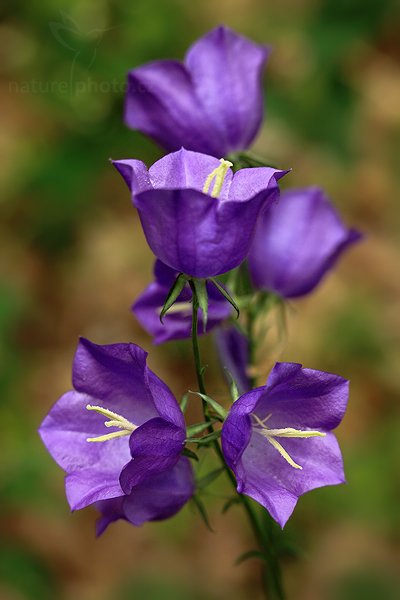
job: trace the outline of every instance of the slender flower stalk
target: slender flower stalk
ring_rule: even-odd
[[[264,588],[266,593],[266,597],[270,600],[284,600],[285,596],[283,590],[281,572],[279,563],[275,550],[272,546],[272,540],[267,530],[263,529],[249,499],[245,496],[241,494],[237,496],[246,513],[256,539],[265,559],[266,565],[263,569],[262,575]],[[199,304],[194,282],[190,281],[193,296],[192,301],[192,347],[196,374],[200,393],[206,396],[206,390],[200,352],[198,336],[198,312]],[[218,457],[221,462],[227,476],[236,493],[236,483],[235,478],[225,461],[221,448],[217,439],[213,443],[213,447]],[[203,399],[203,411],[205,421],[209,423],[208,432],[213,433],[214,429],[211,423],[208,407]]]

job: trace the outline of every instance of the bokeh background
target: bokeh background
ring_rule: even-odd
[[[70,386],[70,369],[78,335],[84,335],[99,343],[133,340],[151,351],[150,364],[180,397],[195,382],[187,344],[181,343],[155,348],[129,312],[129,305],[151,279],[152,258],[123,183],[107,159],[135,157],[150,163],[163,154],[155,144],[124,126],[122,119],[125,72],[143,62],[164,57],[181,58],[191,41],[222,22],[274,49],[265,77],[267,117],[254,149],[280,166],[294,168],[284,185],[323,185],[348,222],[366,232],[366,240],[343,258],[338,269],[310,297],[293,303],[288,311],[288,337],[270,346],[261,363],[263,378],[276,358],[302,362],[305,366],[333,371],[351,379],[351,399],[347,415],[338,433],[345,459],[348,485],[314,491],[301,499],[284,535],[288,551],[284,567],[289,600],[391,600],[399,597],[400,531],[399,421],[400,361],[399,261],[400,255],[398,193],[400,181],[400,20],[397,0],[206,0],[196,3],[179,0],[40,0],[2,0],[0,31],[1,272],[0,283],[0,476],[0,596],[2,600],[214,600],[259,598],[256,561],[233,567],[234,559],[252,544],[245,520],[237,507],[221,518],[222,487],[211,488],[207,501],[215,533],[209,533],[190,505],[169,522],[138,528],[117,522],[97,541],[94,535],[95,510],[88,509],[71,515],[63,493],[63,475],[42,446],[35,430],[52,403]],[[208,371],[210,389],[222,399],[227,393],[216,369]],[[214,357],[210,341],[202,347],[210,363]]]

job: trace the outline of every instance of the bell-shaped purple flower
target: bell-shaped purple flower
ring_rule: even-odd
[[[304,368],[298,363],[277,363],[270,374],[266,385],[245,393],[234,403],[224,423],[222,431],[222,448],[227,463],[236,475],[238,492],[248,495],[265,507],[276,521],[283,527],[293,511],[299,497],[306,492],[319,487],[345,483],[341,453],[336,438],[331,432],[342,420],[348,400],[348,381],[336,375]]]
[[[183,415],[175,398],[169,389],[146,365],[147,353],[135,344],[96,345],[85,339],[80,339],[73,365],[73,390],[63,395],[53,407],[40,426],[39,433],[50,454],[66,473],[66,494],[71,510],[77,510],[93,504],[103,513],[98,525],[98,533],[102,532],[110,522],[123,518],[139,526],[145,521],[165,518],[177,512],[193,494],[194,488],[193,474],[188,459],[181,455],[185,440],[185,425]]]
[[[252,281],[257,288],[274,292],[283,297],[291,298],[305,295],[312,291],[326,274],[335,264],[341,254],[350,246],[362,237],[360,233],[353,229],[349,229],[344,225],[335,209],[321,189],[316,187],[286,191],[281,196],[280,201],[261,217],[258,223],[248,259]]]
[[[126,159],[112,162],[123,177],[131,191],[133,202],[138,211],[147,241],[155,256],[172,269],[193,277],[203,278],[212,277],[228,271],[239,265],[247,256],[257,221],[261,212],[268,209],[279,197],[278,180],[288,172],[267,167],[243,169],[233,174],[228,161],[218,160],[211,156],[182,149],[164,157],[147,170],[144,162]]]
[[[178,150],[182,145],[188,149],[221,157],[231,152],[246,149],[253,140],[259,129],[263,117],[262,71],[269,52],[267,48],[256,44],[226,27],[221,26],[213,30],[197,41],[189,50],[183,63],[173,60],[161,60],[136,68],[129,73],[125,110],[125,121],[129,127],[139,130],[153,138],[168,151]]]
[[[131,307],[133,312],[140,323],[153,338],[154,344],[160,344],[172,340],[183,339],[191,337],[192,313],[192,292],[187,284],[172,307],[163,318],[163,322],[160,321],[160,313],[169,291],[179,273],[157,260],[154,267],[155,280],[148,286]],[[207,283],[208,301],[208,318],[206,328],[206,332],[210,331],[231,315],[232,307],[212,284]],[[202,311],[199,309],[198,317],[199,323],[198,334],[204,333]]]
[[[240,331],[233,325],[226,324],[220,327],[215,331],[214,338],[221,365],[229,382],[230,376],[234,380],[237,386],[239,393],[243,394],[251,389],[251,384],[247,369],[249,358],[249,345],[247,336]]]

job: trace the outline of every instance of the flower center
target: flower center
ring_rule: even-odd
[[[268,441],[281,455],[293,468],[302,470],[303,467],[296,463],[282,446],[275,438],[279,437],[284,438],[299,438],[322,437],[326,436],[326,433],[315,430],[300,430],[289,427],[278,429],[269,429],[265,424],[271,417],[272,413],[268,415],[262,420],[252,412],[251,415],[254,419],[256,423],[254,429],[268,440]]]
[[[104,424],[107,428],[112,427],[116,427],[120,429],[119,431],[115,431],[104,435],[91,438],[87,438],[86,442],[102,442],[129,435],[139,427],[118,414],[105,408],[88,404],[85,408],[90,411],[94,411],[110,419],[104,422]]]
[[[221,191],[228,169],[233,166],[233,163],[222,158],[220,160],[220,165],[210,173],[206,179],[203,189],[203,193],[208,194],[212,181],[215,180],[213,188],[210,195],[215,198],[218,197]]]

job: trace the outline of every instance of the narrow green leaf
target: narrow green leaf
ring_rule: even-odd
[[[262,560],[267,561],[268,559],[266,555],[261,552],[257,550],[250,550],[242,554],[236,559],[234,564],[237,566],[245,561],[250,559],[253,558],[258,558]]]
[[[191,443],[199,445],[207,445],[213,442],[218,439],[221,435],[221,431],[215,431],[205,436],[198,438],[188,438],[186,439],[186,443]]]
[[[199,461],[199,459],[196,453],[187,448],[184,448],[182,452],[182,456],[183,455],[194,460]]]
[[[240,397],[240,394],[238,389],[237,384],[232,375],[230,371],[225,367],[224,368],[228,375],[230,380],[230,392],[233,403],[234,402]]]
[[[203,422],[192,425],[187,427],[186,434],[188,438],[190,438],[196,435],[201,433],[210,427],[210,425],[214,423],[216,421],[212,420],[211,422]]]
[[[187,409],[189,397],[189,393],[187,391],[183,396],[180,403],[180,407],[182,412],[185,413]]]
[[[227,410],[224,408],[216,401],[210,397],[206,395],[199,392],[191,392],[201,397],[208,405],[212,407],[216,414],[220,416],[223,419],[225,419],[227,415]]]
[[[218,290],[224,297],[233,307],[235,310],[237,314],[237,318],[239,318],[240,312],[239,308],[229,293],[216,279],[212,278],[210,280]]]
[[[219,475],[226,469],[223,467],[219,467],[202,477],[197,480],[197,490],[201,490],[205,488],[220,476]]]
[[[186,284],[187,280],[184,274],[180,273],[175,280],[169,291],[163,307],[160,314],[160,320],[163,324],[163,318],[165,315],[175,302],[180,294],[184,288]]]
[[[269,160],[250,152],[242,152],[237,154],[237,158],[240,163],[246,166],[251,167],[267,167],[277,169],[276,165],[272,164]]]
[[[194,288],[194,292],[196,295],[199,306],[202,312],[203,328],[203,334],[206,330],[207,323],[208,317],[208,294],[206,285],[206,281],[202,279],[193,279]]]
[[[210,524],[210,523],[206,509],[204,504],[200,498],[196,495],[194,495],[192,499],[203,521],[207,528],[210,532],[214,533],[214,531]]]

